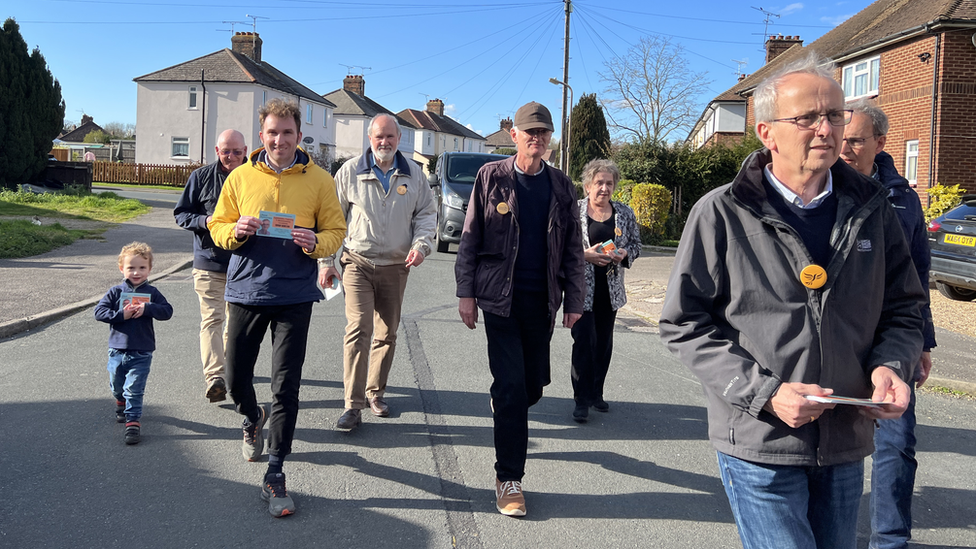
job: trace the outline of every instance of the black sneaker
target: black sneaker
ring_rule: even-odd
[[[125,408],[125,401],[116,401],[116,406],[115,415],[117,423],[126,423],[126,417],[124,412]]]
[[[124,434],[124,440],[125,444],[130,445],[138,444],[141,440],[140,423],[136,421],[126,423]]]
[[[295,513],[295,507],[294,502],[287,492],[285,485],[285,473],[266,473],[261,496],[263,500],[269,503],[269,513],[274,517],[278,518]]]
[[[589,406],[582,404],[576,404],[575,408],[573,412],[573,419],[578,423],[585,423],[588,418],[588,414]]]
[[[268,417],[268,412],[265,406],[259,406],[260,416],[256,423],[250,423],[246,419],[243,426],[243,432],[242,453],[246,460],[251,461],[257,461],[263,453],[264,447],[264,439],[262,431]]]
[[[210,383],[206,392],[205,396],[211,403],[225,401],[227,392],[225,380],[219,377],[215,377]]]

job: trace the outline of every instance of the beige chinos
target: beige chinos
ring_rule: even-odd
[[[344,287],[347,324],[344,342],[344,367],[345,409],[362,409],[367,407],[367,398],[380,397],[384,395],[394,356],[402,303],[408,276],[408,268],[402,264],[379,266],[356,254],[344,251],[340,260],[343,269],[342,280]]]

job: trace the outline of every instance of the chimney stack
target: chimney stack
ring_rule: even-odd
[[[442,100],[436,98],[433,100],[429,100],[426,105],[426,111],[442,116],[444,115],[444,104]]]
[[[766,62],[767,64],[786,51],[795,44],[798,44],[802,47],[803,42],[798,35],[794,36],[789,35],[784,37],[780,34],[776,36],[770,36],[767,40],[765,45],[766,49]]]
[[[261,57],[262,41],[257,33],[251,32],[236,32],[232,39],[232,51],[245,55],[256,63],[261,63]]]
[[[740,74],[738,78],[738,82],[740,82],[742,81],[750,75],[747,74]]]
[[[362,97],[365,97],[364,88],[364,80],[362,75],[349,75],[343,79],[343,90],[356,94]]]
[[[511,118],[505,118],[507,119],[502,119],[500,122],[500,129],[504,131],[509,131],[513,128],[513,123]]]

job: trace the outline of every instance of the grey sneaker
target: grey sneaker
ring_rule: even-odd
[[[246,460],[251,461],[257,461],[263,453],[264,447],[264,439],[262,431],[268,417],[269,413],[265,406],[259,406],[260,418],[256,423],[249,424],[246,419],[243,428],[243,432],[242,453]]]
[[[264,501],[268,502],[269,506],[269,512],[273,517],[278,518],[295,513],[295,507],[294,502],[287,492],[285,485],[285,473],[266,473],[261,496]]]
[[[133,445],[138,444],[141,440],[141,427],[140,423],[136,421],[128,422],[127,421],[124,432],[124,441],[126,445]]]

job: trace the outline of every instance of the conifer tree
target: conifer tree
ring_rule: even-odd
[[[50,72],[43,56],[37,48],[30,52],[19,31],[19,26],[13,18],[8,18],[0,29],[0,188],[16,188],[19,184],[35,180],[45,168],[47,155],[62,126],[65,110],[60,85]]]
[[[579,180],[583,167],[591,160],[598,158],[609,158],[611,151],[610,147],[611,143],[606,121],[602,108],[599,104],[595,94],[583,94],[572,112],[571,119],[570,142],[570,176],[574,181]]]

